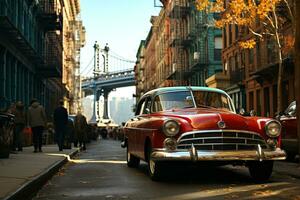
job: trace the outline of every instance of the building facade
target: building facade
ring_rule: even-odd
[[[134,68],[135,74],[136,96],[136,100],[137,102],[140,98],[145,92],[145,76],[144,69],[145,71],[144,58],[145,44],[145,40],[142,40],[140,43],[136,56],[137,59]]]
[[[66,94],[64,97],[65,105],[70,113],[75,114],[80,108],[78,103],[81,96],[80,87],[80,82],[77,81],[80,80],[79,67],[80,69],[80,48],[84,46],[85,42],[85,30],[79,17],[80,11],[80,5],[79,0],[72,1],[64,0],[63,15],[63,43],[63,73],[62,82],[66,88]]]
[[[36,1],[18,0],[1,0],[0,3],[0,100],[0,105],[1,109],[5,109],[12,103],[18,101],[22,101],[27,108],[32,98],[37,98],[46,109],[47,115],[50,117],[58,102],[58,100],[67,95],[69,89],[62,80],[62,76],[69,76],[68,73],[73,73],[65,70],[66,66],[65,62],[66,58],[66,46],[64,42],[65,35],[66,17],[70,9],[77,8],[73,13],[79,14],[79,1],[72,1],[74,7],[68,7],[68,1],[56,0],[51,1],[43,0]]]
[[[62,14],[59,9],[60,1],[54,1],[50,3],[46,1],[5,0],[0,1],[0,80],[0,103],[2,109],[17,101],[22,101],[27,107],[32,98],[37,98],[46,108],[48,116],[59,98],[64,94],[64,90],[63,86],[59,80],[62,75],[62,58],[60,53],[62,52],[61,32],[62,28]]]
[[[213,21],[215,15],[197,11],[195,7],[195,2],[191,0],[161,0],[163,6],[158,16],[151,18],[152,25],[145,43],[145,55],[150,55],[143,58],[144,65],[141,68],[145,70],[143,77],[146,84],[137,86],[143,88],[145,92],[157,87],[184,85],[191,85],[206,86],[205,80],[210,76],[218,72],[222,71],[221,55],[222,45],[222,34],[221,30],[212,27]]]

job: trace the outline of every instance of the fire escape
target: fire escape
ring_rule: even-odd
[[[186,49],[191,41],[189,40],[193,38],[188,38],[187,29],[187,18],[190,13],[190,9],[186,0],[171,0],[169,8],[169,13],[168,17],[170,18],[170,34],[169,45],[171,49],[171,74],[168,75],[168,79],[177,81],[174,83],[177,85],[188,84],[184,82],[185,78],[184,78],[187,66],[187,53]]]
[[[40,26],[42,27],[45,33],[45,47],[43,52],[43,56],[44,60],[41,65],[38,66],[38,70],[41,75],[47,78],[52,77],[62,77],[62,50],[63,52],[62,43],[63,45],[62,36],[63,19],[61,11],[58,8],[58,0],[41,0],[39,4],[40,5],[39,9],[39,13],[38,17]]]

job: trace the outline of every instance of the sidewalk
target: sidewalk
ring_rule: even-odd
[[[0,199],[25,199],[29,197],[35,193],[44,183],[68,161],[68,156],[72,157],[78,152],[78,148],[69,149],[65,149],[61,152],[58,151],[57,145],[48,145],[43,147],[43,153],[33,153],[33,147],[27,147],[23,148],[23,152],[18,152],[18,154],[10,154],[10,157],[7,159],[0,159]]]

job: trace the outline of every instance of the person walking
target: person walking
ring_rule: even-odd
[[[35,153],[39,151],[40,152],[42,152],[42,137],[43,131],[47,121],[45,111],[43,106],[41,105],[40,104],[37,99],[32,99],[28,111],[28,123],[32,130],[33,137],[34,151]]]
[[[88,124],[87,126],[87,121],[85,116],[81,114],[80,110],[75,117],[74,121],[75,135],[75,141],[76,141],[74,146],[77,146],[77,143],[79,143],[79,147],[82,147],[83,150],[86,150],[87,132]]]
[[[13,141],[13,149],[14,151],[19,150],[17,151],[22,151],[23,147],[23,131],[25,127],[26,123],[26,117],[23,103],[20,101],[18,101],[15,106],[15,108],[12,113],[15,117],[15,123]]]
[[[55,139],[58,145],[59,149],[59,151],[63,151],[64,142],[64,138],[67,130],[68,118],[68,113],[66,108],[64,108],[64,104],[63,100],[60,100],[59,102],[59,106],[55,109],[53,119],[54,117],[55,135]]]

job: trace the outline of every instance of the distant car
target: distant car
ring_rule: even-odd
[[[283,113],[278,117],[282,125],[282,149],[283,149],[287,152],[288,158],[293,159],[298,152],[298,146],[297,131],[297,127],[296,108],[296,101],[293,101]]]
[[[280,149],[280,141],[281,126],[278,121],[270,118],[254,117],[246,117],[237,114],[233,103],[229,95],[222,90],[204,87],[167,87],[153,90],[143,95],[137,105],[136,116],[127,122],[124,128],[125,136],[125,140],[122,146],[127,148],[127,165],[130,167],[137,167],[141,159],[148,162],[148,169],[150,177],[154,180],[159,180],[164,170],[177,162],[208,162],[217,164],[239,164],[248,166],[251,176],[258,181],[265,181],[271,176],[274,160],[284,160],[286,156],[285,152]]]

